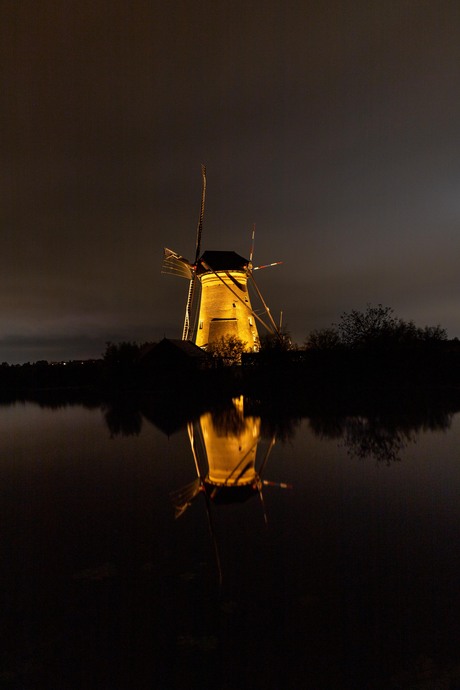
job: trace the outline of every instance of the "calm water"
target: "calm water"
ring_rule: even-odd
[[[241,399],[218,415],[206,414],[173,432],[166,415],[147,406],[43,407],[31,403],[0,406],[1,642],[0,688],[169,689],[198,687],[211,689],[460,688],[460,456],[460,415],[432,415],[415,423],[357,417],[296,419],[278,425],[256,415],[244,416]]]

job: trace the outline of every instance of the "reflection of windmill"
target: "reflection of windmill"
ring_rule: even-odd
[[[218,414],[208,412],[200,416],[199,423],[188,422],[188,433],[197,477],[195,481],[172,495],[177,517],[183,513],[200,492],[204,492],[214,503],[240,502],[261,493],[263,484],[262,473],[275,442],[274,437],[270,443],[260,468],[256,471],[256,453],[260,439],[260,417],[243,417],[243,398],[233,399],[231,407]]]
[[[279,331],[254,279],[253,271],[282,263],[278,262],[263,266],[253,267],[252,261],[254,241],[254,233],[249,260],[232,251],[205,251],[201,256],[201,241],[206,191],[206,169],[202,164],[202,191],[200,212],[196,235],[195,256],[193,263],[170,249],[165,248],[162,272],[187,278],[189,283],[182,337],[183,341],[191,339],[195,330],[194,342],[202,348],[224,336],[235,336],[246,344],[246,350],[258,350],[258,334],[257,323],[261,324],[268,332],[279,335]],[[261,308],[257,313],[252,307],[248,290],[249,280],[261,304]],[[192,325],[192,316],[196,287],[200,288],[199,307],[195,310],[197,315],[196,330]]]
[[[238,503],[258,495],[262,506],[265,522],[267,522],[262,488],[267,485],[283,488],[291,488],[287,484],[268,481],[262,478],[268,459],[275,444],[275,435],[271,439],[260,466],[256,470],[256,454],[258,445],[261,440],[260,429],[261,421],[259,417],[244,417],[242,396],[232,400],[232,407],[219,415],[206,413],[201,416],[198,424],[188,423],[188,432],[196,473],[196,479],[172,494],[171,498],[175,508],[176,517],[180,517],[199,495],[204,495],[209,525],[219,571],[221,579],[220,557],[212,521],[211,504]]]

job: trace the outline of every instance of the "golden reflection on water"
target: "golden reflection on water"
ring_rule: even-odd
[[[232,406],[224,416],[216,416],[209,412],[200,416],[199,425],[207,462],[207,473],[204,480],[216,486],[240,486],[257,483],[258,479],[255,467],[257,447],[260,440],[260,417],[244,417],[243,396],[232,400]]]
[[[177,517],[183,513],[199,493],[203,492],[215,502],[234,502],[244,500],[257,493],[263,502],[262,491],[264,483],[270,483],[261,478],[275,441],[275,435],[272,436],[259,467],[256,466],[258,444],[261,440],[261,418],[257,416],[244,416],[244,398],[240,397],[232,399],[232,405],[216,412],[207,412],[201,415],[198,422],[188,422],[188,434],[197,477],[194,481],[173,493],[172,497]]]

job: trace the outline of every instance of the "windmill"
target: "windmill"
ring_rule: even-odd
[[[280,337],[279,330],[263,298],[254,278],[254,271],[280,264],[279,262],[253,267],[253,255],[255,231],[253,227],[251,250],[249,260],[232,251],[206,251],[201,255],[201,244],[206,192],[206,167],[201,165],[202,187],[200,213],[196,232],[195,257],[193,263],[172,249],[164,248],[162,272],[185,278],[189,281],[182,336],[183,341],[193,339],[198,347],[206,348],[210,343],[218,341],[221,337],[234,336],[246,343],[246,350],[257,350],[259,341],[258,325],[273,335]],[[253,309],[247,284],[251,285],[261,306],[257,311]],[[199,287],[199,305],[194,310],[194,299]],[[192,326],[192,312],[196,317],[195,326]]]

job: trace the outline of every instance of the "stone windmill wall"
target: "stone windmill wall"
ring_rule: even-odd
[[[244,272],[232,271],[225,272],[207,273],[200,277],[201,287],[201,295],[195,340],[196,344],[201,347],[218,340],[223,336],[235,336],[246,344],[246,351],[253,351],[258,348],[258,334],[255,317],[253,315],[247,283],[247,277]]]

